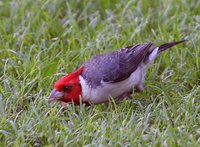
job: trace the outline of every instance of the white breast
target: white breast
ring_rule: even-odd
[[[91,88],[87,83],[85,79],[81,76],[79,76],[81,85],[82,87],[82,97],[83,101],[87,101],[94,104],[98,104],[99,103],[108,101],[108,100],[111,95],[114,99],[115,98],[121,95],[126,92],[130,91],[135,86],[141,82],[143,82],[144,77],[144,73],[143,68],[139,66],[137,70],[136,70],[131,74],[129,78],[120,82],[115,83],[111,83],[102,81],[101,84],[102,85],[95,88]]]

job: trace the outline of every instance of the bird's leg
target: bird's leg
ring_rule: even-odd
[[[132,90],[127,92],[126,92],[117,97],[115,102],[118,104],[120,104],[123,100],[128,98],[129,100],[131,97],[131,95],[133,91]],[[105,107],[108,108],[109,104],[109,101],[105,101],[107,102],[104,102]]]
[[[133,91],[132,90],[127,92],[126,92],[119,96],[117,100],[119,101],[117,102],[120,102],[127,98],[130,99],[131,97],[131,95]]]
[[[118,97],[117,97],[115,102],[117,103],[115,104],[121,104],[121,102],[125,99],[131,99],[131,95],[133,91],[131,90],[129,91],[124,93]],[[106,109],[107,111],[109,107],[109,101],[105,101],[107,102],[104,102],[104,105]]]
[[[135,90],[137,92],[142,92],[145,88],[144,83],[138,83],[140,84],[136,85]]]
[[[108,108],[109,104],[109,101],[105,102],[104,103],[105,108],[109,109]]]

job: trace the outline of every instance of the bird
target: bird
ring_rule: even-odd
[[[61,104],[66,104],[73,103],[77,105],[84,104],[87,106],[110,102],[109,101],[111,97],[115,100],[122,99],[125,97],[130,97],[133,91],[142,92],[145,88],[144,83],[146,71],[147,67],[151,64],[158,55],[164,51],[178,44],[185,42],[187,40],[181,40],[167,43],[157,46],[151,42],[147,42],[142,44],[138,44],[119,49],[110,53],[105,54],[97,55],[93,57],[84,63],[77,69],[69,74],[65,75],[55,82],[53,90],[52,90],[48,99],[48,102],[57,101],[61,102]]]

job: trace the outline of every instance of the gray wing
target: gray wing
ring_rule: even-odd
[[[130,46],[108,54],[100,55],[94,57],[88,61],[82,66],[84,66],[84,70],[82,74],[83,78],[87,80],[88,84],[93,87],[99,86],[101,84],[101,80],[105,81],[106,82],[118,82],[123,80],[129,77],[133,71],[134,72],[137,68],[138,66],[145,57],[153,44],[154,43],[146,43],[140,45]]]

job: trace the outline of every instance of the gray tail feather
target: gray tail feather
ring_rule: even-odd
[[[182,41],[172,42],[163,44],[159,46],[158,54],[159,53],[160,53],[176,45],[187,41],[188,40],[180,40]]]

